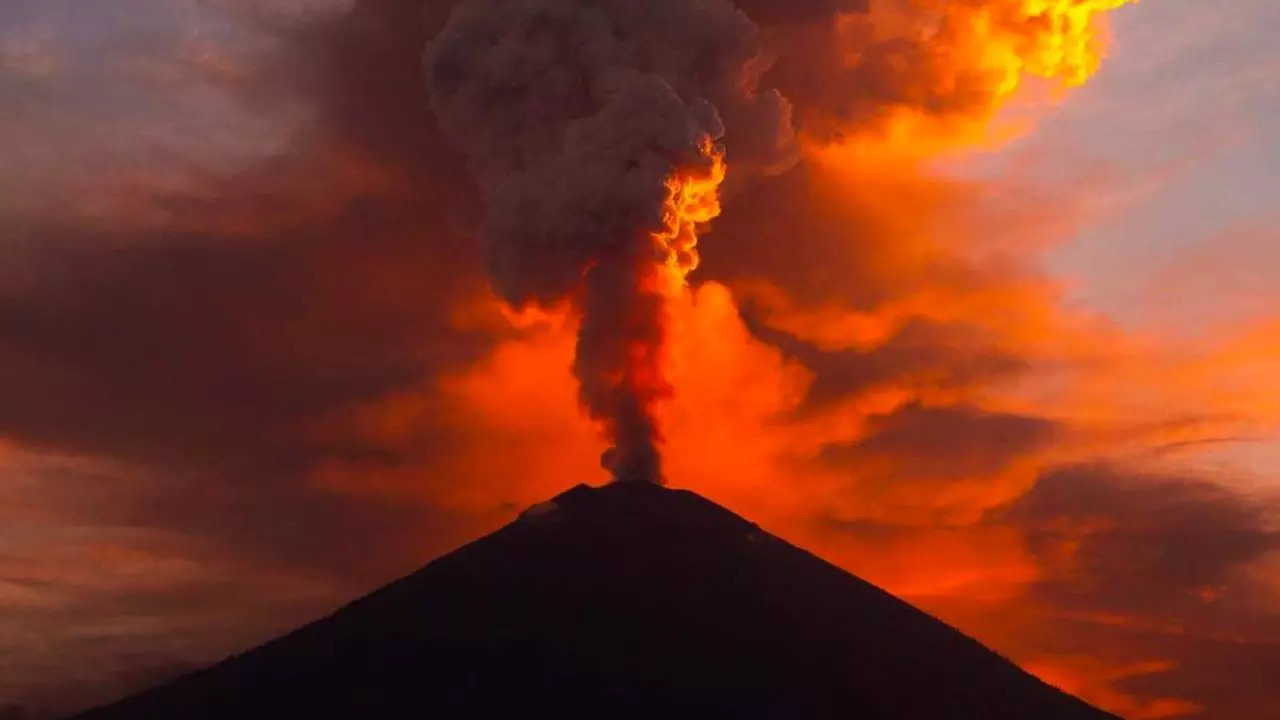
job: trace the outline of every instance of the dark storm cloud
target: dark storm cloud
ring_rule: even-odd
[[[1211,709],[1214,717],[1267,717],[1280,708],[1259,670],[1280,663],[1280,615],[1276,611],[1276,588],[1270,579],[1280,547],[1280,506],[1267,496],[1250,496],[1194,475],[1156,475],[1103,464],[1062,468],[1045,474],[1030,492],[987,520],[1018,528],[1044,568],[1042,577],[1032,588],[1032,597],[1048,614],[1045,625],[1036,632],[1041,653],[1066,657],[1097,657],[1099,648],[1111,648],[1111,662],[1142,664],[1159,658],[1152,670],[1115,681],[1115,689],[1139,698],[1182,698]]]
[[[882,343],[867,349],[829,350],[805,341],[789,333],[768,327],[748,310],[744,315],[746,323],[756,337],[782,351],[784,355],[799,362],[814,374],[802,413],[817,412],[868,392],[892,388],[915,390],[951,390],[977,386],[995,380],[1016,375],[1026,370],[1029,364],[1015,353],[1007,352],[992,344],[986,332],[976,327],[958,323],[942,323],[926,320],[912,320]],[[958,424],[969,418],[957,417]]]
[[[7,382],[0,414],[0,437],[31,453],[84,459],[65,469],[6,469],[6,507],[20,534],[0,555],[0,576],[8,593],[0,633],[15,655],[0,664],[0,696],[61,711],[137,688],[132,671],[177,659],[204,662],[292,626],[401,573],[477,532],[476,519],[427,506],[340,495],[315,483],[313,469],[334,457],[394,465],[400,460],[350,434],[324,432],[325,419],[404,388],[428,387],[443,374],[469,365],[504,334],[469,308],[487,293],[477,239],[478,201],[458,155],[438,132],[424,92],[419,62],[428,32],[419,3],[364,2],[352,13],[267,28],[272,42],[239,72],[208,75],[208,66],[227,67],[211,47],[198,64],[176,63],[188,83],[212,86],[247,117],[301,106],[306,115],[274,153],[240,166],[188,162],[187,155],[143,154],[130,166],[73,167],[102,175],[92,212],[79,212],[80,187],[60,189],[67,211],[0,218],[7,240],[0,255],[0,371]],[[423,445],[453,442],[444,414],[420,438]],[[168,133],[167,118],[138,120]]]
[[[469,231],[479,217],[476,193],[461,170],[462,160],[438,132],[423,89],[419,60],[428,32],[416,3],[367,2],[349,15],[317,17],[303,24],[271,29],[277,39],[248,75],[219,76],[216,83],[249,113],[289,102],[304,103],[312,115],[285,148],[257,163],[213,175],[201,170],[196,185],[153,192],[121,207],[161,209],[140,222],[132,213],[86,220],[75,214],[4,220],[12,240],[0,253],[25,272],[0,284],[0,368],[8,388],[0,412],[0,435],[35,451],[107,457],[173,480],[130,496],[131,508],[103,508],[138,523],[157,523],[211,535],[251,552],[285,555],[292,561],[358,566],[339,536],[359,533],[372,543],[401,534],[413,513],[341,499],[309,483],[308,471],[329,457],[377,457],[386,451],[312,431],[317,420],[401,388],[421,386],[480,357],[498,336],[488,330],[458,326],[458,314],[486,292],[477,241]],[[450,442],[443,418],[438,442]],[[288,522],[277,521],[281,507],[288,508]]]
[[[1022,527],[1032,548],[1050,562],[1066,563],[1040,590],[1065,608],[1142,615],[1157,619],[1179,611],[1213,609],[1216,594],[1224,593],[1223,602],[1230,605],[1236,592],[1257,599],[1241,570],[1280,547],[1275,506],[1197,477],[1159,477],[1103,466],[1085,466],[1055,470],[1042,477],[1033,490],[1006,510],[1000,520]]]
[[[979,527],[1017,531],[1035,557],[1038,575],[1016,607],[1037,617],[1022,640],[1035,650],[1028,663],[1062,670],[1064,679],[1085,696],[1132,717],[1180,717],[1199,707],[1206,717],[1238,718],[1271,717],[1280,707],[1263,673],[1280,662],[1280,625],[1274,574],[1280,550],[1280,506],[1271,495],[1249,495],[1196,474],[1163,475],[1115,465],[1095,464],[1057,468],[1044,473],[1030,491],[1005,507],[989,512]]]
[[[994,476],[1003,470],[1011,461],[1034,453],[1052,442],[1057,427],[1053,422],[1037,417],[991,412],[972,407],[928,407],[918,404],[909,404],[886,414],[872,416],[868,419],[865,436],[852,443],[828,446],[821,455],[822,461],[837,467],[857,467],[865,463],[885,462],[902,478],[952,478],[959,482],[970,478]]]

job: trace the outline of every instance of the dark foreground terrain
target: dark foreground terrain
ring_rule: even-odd
[[[768,534],[734,514],[692,493],[636,484],[617,484],[599,489],[579,487],[527,512],[520,520],[301,630],[147,693],[79,716],[85,720],[208,719],[231,720],[536,717],[813,718],[980,720],[1102,720],[1113,717],[1044,684],[969,638],[875,587]]]

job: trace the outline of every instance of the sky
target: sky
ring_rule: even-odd
[[[1280,108],[1280,7],[1270,0],[1144,0],[1089,15],[1088,34],[1002,21],[1019,0],[946,4],[949,33],[922,2],[741,2],[777,61],[762,78],[794,103],[801,159],[783,171],[751,168],[728,135],[723,210],[701,237],[702,262],[673,312],[670,371],[677,395],[661,409],[667,476],[948,621],[1051,682],[1126,717],[1248,720],[1280,714],[1269,667],[1280,666],[1280,302],[1272,279],[1280,269],[1271,198],[1280,182],[1280,141],[1269,129]],[[438,130],[418,60],[450,4],[412,0],[0,1],[0,511],[0,707],[27,708],[37,717],[107,701],[274,636],[402,575],[574,484],[603,482],[600,430],[580,412],[571,368],[577,319],[564,307],[509,309],[493,295],[479,234],[486,208],[459,149]]]

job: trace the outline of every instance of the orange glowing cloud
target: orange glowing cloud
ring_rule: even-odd
[[[1209,636],[1230,622],[1216,612],[1274,601],[1274,537],[1256,503],[1197,477],[1150,477],[1158,448],[1257,431],[1280,422],[1276,328],[1266,323],[1191,346],[1167,337],[1126,332],[1062,302],[1062,290],[1038,265],[1049,237],[1078,222],[1077,209],[1044,196],[1010,220],[988,200],[1018,190],[1017,177],[973,181],[938,164],[1011,137],[998,119],[1048,85],[1058,94],[1089,79],[1103,57],[1106,13],[1124,2],[1078,0],[883,1],[838,16],[768,3],[774,13],[796,15],[760,29],[778,62],[751,80],[790,98],[805,147],[797,165],[758,178],[737,164],[733,133],[707,173],[671,177],[661,248],[665,308],[661,379],[675,390],[652,409],[664,430],[664,464],[672,485],[697,491],[945,618],[1060,685],[1117,712],[1157,719],[1212,704],[1176,685],[1201,666],[1163,631],[1190,617]],[[265,576],[292,579],[290,562],[320,567],[358,544],[344,577],[383,578],[479,533],[575,483],[607,481],[598,461],[608,442],[581,410],[572,366],[580,320],[566,306],[509,308],[484,287],[476,189],[463,179],[462,160],[439,133],[422,87],[420,2],[362,2],[358,21],[305,38],[306,82],[319,75],[317,131],[301,139],[286,162],[192,189],[162,173],[128,184],[140,197],[106,207],[134,251],[112,254],[91,227],[55,239],[76,253],[61,285],[6,285],[0,301],[0,362],[13,379],[0,428],[21,446],[86,448],[175,475],[218,475],[218,481],[140,489],[106,524],[161,517],[216,545],[288,556]],[[184,557],[107,542],[82,560],[112,563],[145,590],[136,568],[154,560],[176,584],[188,580]],[[1245,626],[1269,628],[1264,610]],[[284,507],[299,529],[279,527]],[[8,587],[12,606],[31,599]],[[1229,551],[1178,554],[1186,546]]]
[[[811,88],[792,75],[785,53],[770,75],[792,97],[810,143],[802,163],[786,173],[734,190],[700,252],[705,262],[692,291],[672,304],[669,376],[676,393],[659,410],[671,483],[700,492],[986,638],[1048,679],[1116,711],[1154,719],[1192,711],[1194,701],[1126,689],[1134,676],[1176,672],[1180,663],[1160,647],[1139,664],[1117,660],[1138,651],[1112,637],[1089,664],[1068,653],[1045,654],[1060,599],[1044,590],[1077,580],[1080,557],[1100,531],[1088,518],[1067,518],[1053,540],[1005,509],[1029,502],[1059,468],[1105,459],[1129,462],[1141,448],[1217,435],[1239,418],[1263,419],[1272,412],[1257,398],[1213,393],[1226,372],[1242,372],[1240,389],[1268,381],[1248,366],[1267,367],[1265,343],[1256,338],[1224,343],[1191,363],[1164,339],[1128,335],[1099,318],[1062,307],[1060,290],[1035,267],[1045,243],[1032,225],[1017,228],[1031,236],[998,243],[1002,218],[974,216],[975,201],[1004,188],[950,177],[930,163],[940,155],[1001,139],[989,131],[999,110],[1030,92],[1026,78],[1049,78],[1065,88],[1083,83],[1099,67],[1105,12],[1124,2],[997,3],[949,5],[880,2],[867,15],[843,15],[834,27],[775,30],[773,40],[782,48],[802,34],[836,33],[839,62],[825,67],[831,87]],[[602,441],[573,411],[572,321],[555,318],[522,327],[484,361],[406,398],[388,398],[361,409],[377,436],[404,434],[377,418],[432,417],[466,429],[464,440],[381,475],[364,465],[330,467],[331,486],[359,494],[380,488],[494,517],[576,481],[602,479],[592,465]],[[885,93],[870,115],[839,99],[838,78],[873,72]],[[927,58],[889,53],[890,40],[915,38],[928,13]],[[1046,207],[1041,216],[1050,227],[1069,226],[1071,208]],[[1261,539],[1244,554],[1214,560],[1225,567],[1254,562]],[[1153,544],[1166,541],[1163,526],[1149,526]],[[430,478],[447,474],[466,482],[445,485]],[[1203,523],[1204,532],[1236,532]]]
[[[1004,139],[1018,127],[991,127],[994,116],[1032,79],[1047,81],[1054,94],[1084,83],[1098,70],[1105,48],[1105,14],[1132,0],[985,0],[976,2],[940,3],[927,0],[870,0],[867,10],[838,13],[834,18],[784,28],[772,34],[781,58],[772,77],[795,103],[806,136],[821,143],[851,138],[870,138],[922,155]]]
[[[1171,663],[1162,661],[1149,661],[1113,666],[1095,658],[1072,656],[1068,657],[1051,657],[1028,663],[1026,668],[1051,684],[1130,720],[1154,720],[1195,715],[1204,709],[1200,704],[1176,698],[1157,698],[1141,700],[1114,690],[1112,685],[1126,680],[1165,672],[1171,669]]]

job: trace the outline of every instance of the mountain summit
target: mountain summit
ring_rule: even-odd
[[[580,486],[525,512],[518,520],[325,618],[266,645],[133,698],[79,716],[84,720],[278,720],[282,718],[484,718],[521,714],[532,717],[819,718],[977,720],[1103,720],[1115,718],[1047,685],[945,624],[691,492],[623,482],[596,489]]]

